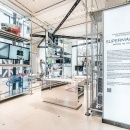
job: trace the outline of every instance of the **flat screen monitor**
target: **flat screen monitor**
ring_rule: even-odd
[[[22,59],[23,55],[22,47],[21,47],[10,45],[10,48],[9,59],[13,59],[17,60],[18,58],[18,60]]]
[[[64,63],[67,64],[71,64],[71,58],[65,57],[64,58]]]
[[[30,56],[29,50],[30,49],[16,46],[10,45],[10,48],[9,59],[22,60],[29,60],[29,54]]]
[[[63,63],[63,59],[58,59],[57,58],[56,63]]]
[[[9,57],[9,44],[3,43],[0,42],[0,59],[8,59]]]
[[[75,70],[78,71],[83,71],[83,66],[75,66]]]

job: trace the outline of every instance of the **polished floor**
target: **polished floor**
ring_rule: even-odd
[[[0,103],[0,130],[124,130],[121,128],[101,123],[101,118],[99,117],[89,117],[85,116],[85,105],[83,105],[80,109],[76,110],[71,109],[47,103],[42,102],[41,99],[40,89],[33,91],[33,95],[28,95],[19,97],[2,103]]]

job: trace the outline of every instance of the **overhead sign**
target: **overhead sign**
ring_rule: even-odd
[[[116,122],[117,122],[130,125],[130,102],[129,104],[130,98],[130,5],[127,5],[119,7],[113,9],[104,11],[104,113],[103,118],[109,120]]]

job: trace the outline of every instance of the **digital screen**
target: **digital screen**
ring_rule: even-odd
[[[72,64],[71,63],[71,58],[65,57],[64,58],[64,63]]]
[[[22,57],[23,54],[22,53],[22,47],[21,47],[10,45],[10,48],[9,59],[22,59],[23,55]]]
[[[83,66],[75,66],[75,70],[78,71],[83,71]]]
[[[1,43],[0,44],[0,59],[8,59],[9,55],[9,44]]]
[[[29,54],[29,49],[16,46],[10,45],[10,48],[9,59],[13,59],[24,60],[29,60],[29,56],[30,52]]]

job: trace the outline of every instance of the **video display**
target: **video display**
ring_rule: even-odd
[[[0,44],[0,59],[8,59],[9,57],[9,44],[1,43]]]
[[[29,60],[29,54],[30,56],[29,49],[21,47],[10,45],[10,48],[9,59],[24,60]]]
[[[23,56],[23,52],[22,54],[23,50],[22,52],[22,47],[21,47],[10,45],[10,48],[9,59],[17,59],[21,60]]]

